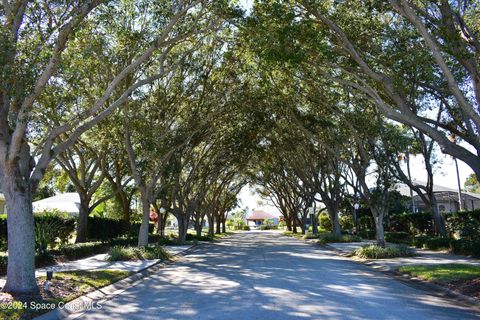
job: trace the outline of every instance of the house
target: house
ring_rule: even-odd
[[[56,210],[61,212],[65,212],[72,216],[79,216],[80,200],[79,193],[66,193],[60,194],[47,198],[37,201],[33,202],[33,213],[40,213],[46,211],[51,211]]]
[[[437,202],[439,212],[451,212],[460,211],[459,200],[458,189],[434,185],[433,189]],[[480,209],[480,194],[476,193],[461,191],[463,210],[471,210]],[[413,192],[413,200],[411,205],[415,206],[413,211],[424,211],[426,208],[419,195]],[[410,189],[406,184],[397,184],[397,190],[403,195],[409,197],[411,196]],[[421,185],[426,186],[425,182],[413,180],[414,185]]]
[[[275,225],[277,225],[279,221],[278,217],[270,213],[266,212],[262,210],[254,210],[246,217],[247,223],[247,225],[252,227],[259,226],[263,224],[265,220],[270,219],[272,219]]]

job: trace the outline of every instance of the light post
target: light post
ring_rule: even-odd
[[[453,159],[456,167],[457,183],[458,188],[458,192],[459,210],[462,211],[463,209],[462,194],[461,187],[461,183],[460,179],[458,163],[456,158],[452,156]],[[455,134],[451,134],[448,138],[451,142],[456,144],[457,142],[457,138]]]
[[[354,207],[353,217],[354,223],[354,234],[357,235],[358,233],[358,220],[357,213],[360,206],[358,203],[355,203],[353,207]]]
[[[313,234],[317,234],[318,232],[318,230],[316,222],[314,218],[314,207],[312,206],[310,207],[309,208],[310,223],[312,226],[312,232]]]
[[[164,237],[164,232],[165,226],[163,225],[164,223],[163,215],[166,213],[166,209],[162,207],[159,210],[160,215],[159,218],[158,223],[158,227],[160,231],[160,236],[163,237]]]

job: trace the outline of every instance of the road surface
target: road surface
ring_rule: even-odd
[[[220,243],[202,245],[176,263],[168,266],[153,276],[146,278],[138,284],[102,303],[102,309],[90,311],[80,316],[83,319],[239,319],[408,319],[480,319],[480,315],[455,304],[453,300],[445,300],[390,278],[365,266],[336,255],[329,251],[274,232],[252,231],[233,235]]]

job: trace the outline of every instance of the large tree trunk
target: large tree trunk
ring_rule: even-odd
[[[217,215],[215,221],[216,219],[216,228],[215,232],[216,234],[220,234],[221,232],[221,219],[219,215]]]
[[[213,237],[214,235],[214,217],[215,216],[212,215],[208,216],[208,233],[210,237]]]
[[[7,280],[3,291],[18,294],[34,294],[38,293],[38,287],[35,278],[35,246],[34,223],[32,208],[32,200],[30,186],[19,176],[17,177],[8,177],[2,181],[3,191],[6,199],[7,217],[8,239],[8,253]]]
[[[139,232],[138,239],[138,246],[140,247],[148,245],[148,233],[149,225],[150,207],[150,203],[149,199],[145,195],[141,195],[142,209],[142,220]]]
[[[446,237],[447,235],[446,227],[445,225],[445,221],[443,217],[439,211],[437,201],[435,196],[433,193],[430,195],[428,195],[430,200],[432,213],[432,217],[434,222],[435,233],[440,236],[442,237]]]
[[[292,229],[293,229],[292,231],[295,235],[297,232],[297,221],[296,217],[292,217]]]
[[[376,235],[377,245],[383,247],[385,247],[384,228],[383,221],[385,214],[385,210],[382,208],[371,208],[374,218],[376,231]]]
[[[338,210],[334,209],[330,213],[330,218],[332,222],[332,232],[335,237],[341,237],[341,228],[339,220],[339,215]]]
[[[186,237],[188,228],[188,220],[187,222],[183,214],[180,213],[177,217],[178,227],[178,231],[179,241],[183,242],[186,241]]]
[[[124,191],[119,191],[117,198],[121,204],[123,216],[122,218],[129,227],[130,225],[131,221],[131,213],[130,204],[128,200],[127,196]]]
[[[159,211],[158,215],[157,228],[157,234],[158,234],[162,237],[166,236],[165,235],[165,231],[168,214],[167,212],[166,212],[162,214]]]
[[[202,233],[202,221],[200,219],[196,219],[195,221],[195,225],[196,235],[197,237],[201,237]]]
[[[90,200],[87,195],[84,195],[80,194],[80,200],[79,215],[77,221],[77,228],[76,233],[77,231],[75,243],[82,243],[87,242],[88,224],[88,218],[90,211],[89,206]]]
[[[224,215],[222,219],[222,233],[226,233],[226,215]]]

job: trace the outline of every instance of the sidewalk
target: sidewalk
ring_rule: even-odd
[[[106,260],[107,254],[98,254],[87,258],[67,262],[43,268],[36,269],[36,277],[45,276],[47,270],[50,271],[59,272],[81,270],[116,270],[137,272],[153,265],[160,260],[145,260],[123,261],[110,262]],[[193,245],[185,245],[183,246],[164,246],[165,250],[173,256],[175,256],[193,247]],[[1,289],[5,284],[6,278],[0,278],[0,285]]]
[[[417,255],[413,257],[403,257],[388,259],[381,259],[369,260],[381,266],[388,270],[394,270],[401,266],[410,265],[420,265],[418,264],[426,265],[447,264],[454,263],[463,264],[480,265],[480,260],[464,256],[450,254],[446,252],[420,249],[415,249]],[[375,241],[366,241],[351,243],[330,243],[327,245],[342,253],[350,253],[354,250],[368,244],[375,243]]]

